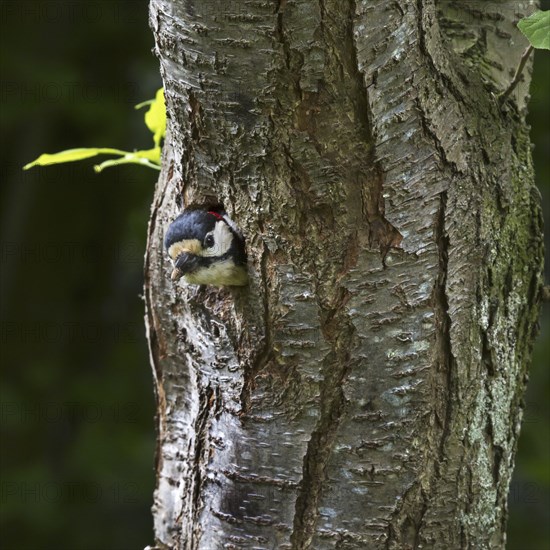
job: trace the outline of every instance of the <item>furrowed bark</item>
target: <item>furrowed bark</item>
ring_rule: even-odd
[[[151,0],[151,22],[164,81],[169,125],[163,168],[152,208],[146,264],[146,320],[158,401],[159,432],[154,516],[157,547],[186,549],[243,548],[495,548],[504,547],[507,493],[521,418],[522,399],[540,300],[542,253],[541,209],[534,185],[525,115],[529,73],[501,108],[497,95],[508,86],[525,47],[514,22],[535,8],[532,2],[520,13],[515,2],[457,3],[312,0],[214,2]],[[186,205],[223,205],[246,235],[251,284],[243,289],[220,289],[171,284],[169,262],[162,248],[163,231],[177,212],[180,199]]]

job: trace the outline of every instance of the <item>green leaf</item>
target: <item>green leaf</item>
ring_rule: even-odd
[[[126,151],[121,151],[117,149],[107,148],[77,148],[63,151],[53,154],[42,154],[34,161],[25,165],[22,169],[27,170],[35,166],[42,166],[76,161],[86,159],[101,154],[116,154],[125,155]]]
[[[545,49],[550,50],[550,11],[539,11],[541,10],[535,12],[530,16],[519,21],[517,25],[520,30],[527,38],[533,47],[539,49]]]
[[[155,99],[144,102],[136,106],[136,109],[140,108],[146,105],[151,105],[145,115],[145,122],[148,128],[153,134],[154,143],[156,147],[160,146],[160,141],[165,137],[166,127],[166,110],[164,98],[164,91],[161,87],[156,93]]]

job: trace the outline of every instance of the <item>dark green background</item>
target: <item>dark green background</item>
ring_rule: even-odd
[[[0,503],[0,545],[4,550],[47,549],[65,550],[139,549],[153,542],[151,514],[155,433],[153,389],[143,325],[142,266],[148,213],[157,174],[145,168],[126,166],[94,174],[93,161],[22,171],[20,167],[42,153],[80,146],[110,146],[124,149],[149,148],[152,141],[134,104],[153,97],[161,83],[147,20],[147,1],[11,1],[0,3],[1,113],[1,285],[0,289],[2,382],[0,393],[1,466]],[[550,544],[550,453],[548,436],[550,379],[544,358],[550,356],[548,308],[537,345],[515,475],[510,496],[509,548],[541,550]],[[539,187],[548,206],[550,174],[549,94],[550,52],[537,53],[531,113]]]

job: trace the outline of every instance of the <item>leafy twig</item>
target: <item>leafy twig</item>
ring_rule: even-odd
[[[529,45],[523,54],[520,61],[515,74],[511,82],[508,87],[504,92],[499,95],[499,102],[501,106],[507,98],[511,93],[519,82],[524,68],[530,55],[534,48],[532,45]]]

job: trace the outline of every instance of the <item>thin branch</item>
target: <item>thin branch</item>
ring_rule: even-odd
[[[506,90],[499,96],[499,102],[501,106],[506,99],[514,89],[519,82],[524,68],[527,61],[531,53],[534,49],[532,45],[529,45],[523,54],[515,74],[510,84]]]

